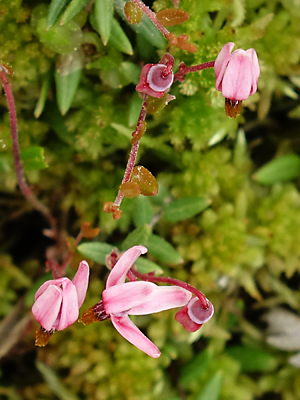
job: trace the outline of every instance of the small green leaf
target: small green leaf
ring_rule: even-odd
[[[62,25],[68,22],[69,21],[79,13],[90,1],[91,0],[72,0],[67,7],[64,12],[60,23]]]
[[[114,32],[112,31],[113,11],[113,0],[95,0],[94,10],[94,14],[97,22],[98,30],[101,36],[103,42],[105,46],[106,45],[109,39],[111,34],[114,35]]]
[[[247,347],[241,346],[236,346],[228,348],[227,352],[230,356],[239,362],[243,371],[249,372],[272,371],[277,367],[278,363],[275,357],[266,351],[261,349]]]
[[[135,91],[133,95],[132,96],[129,106],[128,117],[128,126],[131,127],[135,127],[137,123],[141,109],[142,103],[143,101],[138,92]]]
[[[211,202],[209,199],[202,197],[187,197],[180,199],[176,200],[164,206],[164,213],[163,215],[165,220],[169,222],[175,222],[189,218],[194,216],[204,210],[209,206]]]
[[[148,225],[144,224],[146,225],[140,226],[134,230],[130,233],[129,234],[123,242],[121,246],[121,250],[124,251],[136,245],[142,245],[147,246],[149,237],[151,233],[151,229]]]
[[[139,257],[136,262],[135,264],[139,272],[146,274],[147,273],[154,272],[158,275],[163,273],[163,271],[161,267],[157,264],[150,260],[144,257]]]
[[[48,73],[46,77],[45,77],[43,81],[41,90],[39,98],[35,108],[34,113],[35,118],[39,118],[39,117],[42,113],[44,109],[48,95],[49,87],[50,87],[51,77],[52,77],[50,73]]]
[[[54,25],[57,21],[61,15],[67,5],[70,1],[71,0],[52,0],[50,5],[48,14],[47,19],[47,29],[48,29]]]
[[[152,216],[151,208],[149,199],[148,198],[143,196],[139,196],[134,200],[133,215],[133,220],[136,227],[142,226],[151,222]]]
[[[44,169],[48,167],[48,165],[44,160],[44,149],[39,146],[35,146],[30,148],[26,149],[21,152],[21,158],[23,165],[26,170],[40,170]]]
[[[160,261],[170,264],[178,264],[183,262],[183,260],[181,256],[180,255],[171,244],[161,237],[157,235],[153,234],[149,237],[147,244],[146,245],[150,254],[154,257],[158,259]]]
[[[192,381],[199,378],[202,373],[206,370],[209,364],[212,359],[212,355],[210,351],[206,350],[204,350],[191,359],[191,361],[186,364],[181,368],[180,373],[180,384],[184,385],[185,386],[189,385]]]
[[[78,52],[74,52],[66,56],[61,56],[55,73],[56,93],[56,97],[59,109],[62,115],[66,114],[71,106],[73,100],[79,85],[82,69],[82,64],[80,56]]]
[[[269,162],[262,167],[253,175],[253,179],[257,181],[258,183],[268,185],[272,185],[278,182],[285,182],[290,181],[294,179],[299,175],[300,171],[300,157],[295,154],[289,154],[273,160]]]
[[[213,376],[207,383],[196,398],[196,400],[218,400],[220,397],[220,390],[222,385],[223,379],[223,372],[221,371],[217,371]]]
[[[110,254],[114,247],[114,246],[106,243],[100,242],[87,242],[79,245],[77,248],[80,254],[92,260],[101,264],[105,265],[106,257]]]
[[[111,35],[108,43],[113,46],[118,50],[126,54],[132,55],[133,53],[133,49],[130,41],[118,22],[114,17],[112,20],[111,31]]]

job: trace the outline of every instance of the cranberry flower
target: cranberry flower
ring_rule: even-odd
[[[106,288],[102,294],[102,300],[94,306],[84,312],[80,321],[86,324],[104,320],[110,318],[117,331],[126,339],[135,346],[150,356],[156,358],[160,356],[160,351],[137,327],[130,319],[128,315],[145,315],[191,304],[192,313],[187,317],[183,315],[177,319],[187,330],[187,318],[197,325],[197,329],[205,322],[209,320],[213,313],[213,307],[207,300],[207,311],[203,310],[203,306],[197,302],[197,297],[191,299],[192,295],[190,291],[178,286],[158,286],[154,283],[147,281],[138,281],[134,280],[125,283],[126,276],[129,275],[131,279],[135,279],[132,272],[130,270],[137,259],[140,255],[146,253],[147,249],[143,246],[134,246],[124,253],[112,269],[108,277],[106,284]],[[166,282],[172,278],[165,278]],[[138,275],[143,275],[136,272],[133,272]],[[153,280],[157,279],[151,275]],[[163,280],[160,276],[158,279]]]
[[[101,301],[82,315],[81,322],[86,324],[110,318],[117,331],[126,339],[135,346],[150,356],[156,358],[160,356],[160,351],[137,327],[130,319],[127,315],[144,315],[183,306],[187,304],[191,297],[191,293],[183,288],[168,286],[158,286],[154,283],[142,281],[135,281],[125,282],[126,275],[137,259],[142,254],[146,253],[147,249],[143,246],[134,246],[124,253],[109,274],[106,284],[106,288],[103,292]]]
[[[78,270],[72,281],[65,277],[53,280],[45,281],[37,291],[35,295],[35,302],[32,308],[32,313],[41,326],[41,330],[37,334],[36,345],[41,346],[46,345],[52,333],[56,330],[63,330],[72,324],[77,320],[79,313],[79,309],[84,301],[88,285],[89,275],[89,264],[85,261],[80,262]]]
[[[140,80],[136,88],[137,92],[145,93],[153,97],[158,98],[162,98],[165,92],[169,89],[173,82],[174,76],[172,69],[174,63],[174,59],[170,54],[166,54],[163,59],[162,63],[156,64],[146,64],[143,68],[141,73]],[[167,65],[163,63],[164,60],[166,60]]]
[[[225,44],[217,58],[214,66],[216,81],[216,89],[222,93],[226,100],[227,106],[239,108],[238,113],[239,114],[241,107],[241,101],[246,99],[257,91],[257,84],[260,73],[260,70],[257,55],[254,49],[249,49],[246,51],[238,49],[231,53],[235,43],[230,42]],[[238,115],[228,115],[233,117]]]

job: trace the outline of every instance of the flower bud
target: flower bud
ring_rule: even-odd
[[[145,167],[141,166],[136,166],[133,170],[131,177],[131,182],[136,182],[140,190],[140,193],[145,196],[152,196],[157,194],[158,192],[158,184],[154,176]]]

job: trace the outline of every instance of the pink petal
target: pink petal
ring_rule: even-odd
[[[111,315],[111,320],[116,330],[127,340],[142,351],[154,358],[158,358],[160,356],[160,352],[158,348],[145,336],[129,318],[127,315],[119,317]]]
[[[163,286],[156,286],[156,292],[154,297],[149,301],[145,301],[141,304],[132,308],[127,312],[131,315],[143,315],[150,314],[174,308],[183,306],[188,303],[192,295],[189,291],[179,287]]]
[[[214,68],[216,79],[216,89],[220,91],[221,91],[220,85],[224,74],[225,69],[228,63],[230,58],[231,52],[235,44],[231,42],[229,42],[224,45],[217,58],[215,61]]]
[[[39,323],[45,330],[50,331],[54,326],[54,324],[58,316],[60,310],[62,299],[62,294],[61,290],[54,285],[48,285],[46,289],[37,299],[33,305],[32,310],[33,315]]]
[[[248,49],[246,52],[250,57],[252,61],[252,84],[251,88],[250,95],[253,95],[257,90],[257,84],[260,73],[260,69],[257,55],[254,49]]]
[[[162,64],[156,64],[150,68],[147,77],[147,81],[151,89],[157,92],[163,92],[167,90],[172,84],[174,76],[172,71],[167,77],[163,77],[162,72],[166,69],[166,65]]]
[[[106,313],[109,314],[124,312],[126,312],[133,307],[138,306],[146,302],[152,301],[157,292],[157,286],[153,283],[141,281],[137,282],[129,282],[109,287],[103,291],[102,296],[103,305]]]
[[[77,320],[79,314],[78,301],[77,293],[76,288],[70,280],[63,283],[62,295],[62,305],[60,313],[58,319],[54,325],[54,328],[60,331],[66,328],[72,324]]]
[[[234,52],[231,57],[225,72],[222,82],[222,93],[224,97],[229,99],[242,101],[249,97],[252,83],[252,79],[251,62],[249,55],[248,56],[244,50],[239,49]]]
[[[75,287],[76,287],[78,299],[78,308],[80,308],[84,301],[86,295],[89,279],[89,266],[87,262],[85,261],[81,261],[79,265],[79,267],[72,281]]]
[[[126,275],[129,270],[141,254],[145,254],[147,252],[147,248],[143,246],[134,246],[126,251],[121,257],[113,268],[108,277],[106,284],[106,288],[126,282],[125,281]]]
[[[210,301],[208,300],[207,299],[208,304],[208,308],[203,308],[203,307],[200,301],[197,297],[194,297],[188,304],[187,308],[187,312],[192,321],[198,324],[203,324],[210,320],[214,313],[214,308]]]
[[[38,297],[45,292],[46,289],[50,286],[55,286],[58,288],[60,288],[62,284],[65,280],[68,280],[68,278],[64,277],[62,278],[61,278],[53,280],[49,280],[43,283],[37,291],[35,295],[35,299],[36,301]]]

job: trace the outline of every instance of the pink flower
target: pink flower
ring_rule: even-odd
[[[35,302],[32,308],[32,313],[43,329],[48,332],[52,332],[54,330],[63,330],[72,324],[78,319],[79,309],[84,301],[88,285],[89,275],[89,264],[85,261],[80,262],[78,270],[72,281],[65,277],[45,282],[37,291],[35,295]]]
[[[246,99],[257,91],[257,84],[260,72],[257,55],[254,49],[249,49],[246,51],[238,49],[231,53],[235,43],[230,42],[225,44],[218,56],[215,62],[214,68],[216,79],[216,89],[222,93],[224,97],[232,100],[241,101]]]
[[[107,280],[106,287],[102,294],[102,301],[97,304],[83,314],[81,321],[86,324],[106,319],[110,317],[113,324],[117,331],[126,339],[135,346],[150,356],[156,358],[160,356],[160,351],[137,327],[130,319],[128,315],[144,315],[183,306],[187,304],[191,298],[191,293],[183,288],[168,286],[158,286],[154,283],[142,281],[131,281],[125,283],[126,275],[137,259],[142,254],[146,253],[147,249],[143,246],[134,246],[125,252],[113,268],[110,273]]]
[[[173,72],[171,68],[174,65],[168,66],[164,64],[147,64],[143,67],[140,78],[140,81],[136,87],[136,91],[144,93],[156,98],[161,98],[165,93],[169,89],[173,82],[174,76]]]
[[[178,311],[175,317],[176,321],[180,323],[186,330],[190,332],[194,332],[199,329],[202,325],[210,320],[214,313],[214,307],[207,298],[207,306],[205,309],[197,297],[193,297],[185,307]]]

